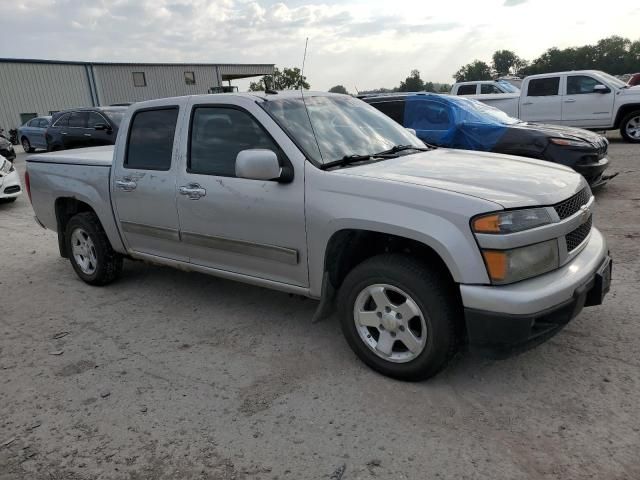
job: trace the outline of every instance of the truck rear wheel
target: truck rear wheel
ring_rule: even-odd
[[[385,375],[404,380],[419,380],[431,377],[441,371],[458,349],[458,323],[461,319],[459,302],[450,283],[437,271],[407,255],[399,254],[385,254],[368,259],[353,269],[344,280],[339,293],[339,307],[342,330],[351,348],[368,366]]]
[[[123,263],[123,257],[113,250],[97,216],[91,212],[83,212],[77,214],[70,219],[66,227],[65,236],[70,261],[77,275],[85,282],[91,285],[101,286],[112,282],[121,274]]]
[[[630,113],[623,118],[621,124],[620,128],[620,132],[622,136],[626,141],[634,143],[640,143],[640,110],[638,110]]]

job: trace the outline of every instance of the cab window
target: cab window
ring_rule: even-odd
[[[594,87],[600,83],[600,82],[589,76],[578,75],[567,76],[567,95],[574,95],[594,93]]]
[[[460,85],[458,88],[457,95],[475,95],[477,87],[474,83],[473,85]]]
[[[193,113],[190,136],[188,167],[190,173],[230,177],[235,177],[235,168],[236,156],[240,151],[248,149],[267,149],[279,154],[279,149],[271,138],[255,120],[246,111],[225,107],[196,107]]]
[[[136,169],[165,171],[170,169],[172,157],[174,139],[178,113],[178,107],[168,107],[149,110],[142,110],[135,113],[131,122],[124,165],[125,168]]]
[[[550,77],[546,78],[532,79],[528,85],[527,96],[551,96],[558,95],[559,91],[560,77]]]

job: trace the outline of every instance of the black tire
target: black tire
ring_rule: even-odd
[[[439,268],[432,268],[410,256],[402,254],[385,254],[368,259],[357,266],[347,275],[339,291],[338,305],[342,330],[350,346],[362,361],[375,370],[387,376],[403,380],[413,381],[426,379],[435,375],[443,369],[458,350],[463,316],[460,301],[453,284]],[[359,294],[367,287],[376,284],[387,284],[406,292],[417,305],[425,318],[427,330],[426,344],[420,354],[406,363],[395,363],[380,357],[367,345],[358,333],[354,319],[354,306]]]
[[[65,230],[65,241],[70,261],[77,275],[85,282],[91,285],[100,286],[106,285],[117,279],[121,275],[123,264],[123,257],[113,250],[100,222],[97,216],[91,212],[83,212],[77,214],[70,219]],[[82,268],[78,263],[73,253],[73,235],[76,230],[85,232],[87,236],[91,240],[95,254],[96,264],[93,271],[89,273],[84,272]]]
[[[35,149],[32,147],[31,146],[29,141],[28,138],[24,137],[21,139],[21,143],[25,152],[27,153],[31,153],[34,152]]]
[[[637,118],[637,123],[639,129],[640,127],[640,110],[636,110],[626,115],[622,120],[620,126],[620,133],[624,140],[631,143],[640,143],[640,130],[637,137],[630,136],[627,131],[627,127],[628,123]]]

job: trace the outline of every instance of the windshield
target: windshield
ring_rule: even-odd
[[[119,127],[125,112],[125,110],[120,111],[110,110],[104,110],[103,113],[107,115],[107,116],[115,126]]]
[[[505,80],[498,80],[497,82],[504,91],[508,93],[516,93],[520,92],[520,89],[516,87],[507,81]]]
[[[419,139],[382,113],[360,100],[347,96],[305,96],[304,101],[308,110],[308,115],[302,98],[287,98],[271,100],[262,103],[263,107],[274,119],[297,143],[311,159],[318,163],[325,163],[333,162],[352,155],[369,155],[386,150],[398,145],[409,145],[421,148],[425,146]]]
[[[612,86],[616,87],[617,88],[623,88],[627,85],[621,80],[615,77],[604,72],[598,72],[601,77],[605,80]]]

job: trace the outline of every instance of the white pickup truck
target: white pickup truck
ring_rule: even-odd
[[[596,130],[609,130],[620,129],[621,134],[626,141],[640,143],[640,86],[631,87],[615,77],[600,71],[587,70],[533,75],[524,79],[520,93],[484,95],[472,96],[476,99],[504,111],[509,115],[524,121],[565,125]]]
[[[124,258],[147,261],[255,284],[320,300],[316,319],[330,313],[337,297],[341,326],[350,346],[364,362],[384,374],[405,379],[427,378],[442,369],[464,340],[474,348],[501,354],[538,343],[557,332],[585,306],[600,304],[609,288],[611,261],[604,237],[592,225],[593,196],[583,177],[567,167],[538,160],[487,153],[426,147],[419,139],[373,107],[349,96],[318,93],[285,92],[264,94],[224,94],[162,99],[132,105],[122,120],[115,147],[97,147],[29,156],[25,181],[38,223],[58,233],[59,250],[84,282],[103,286],[120,276]]]

